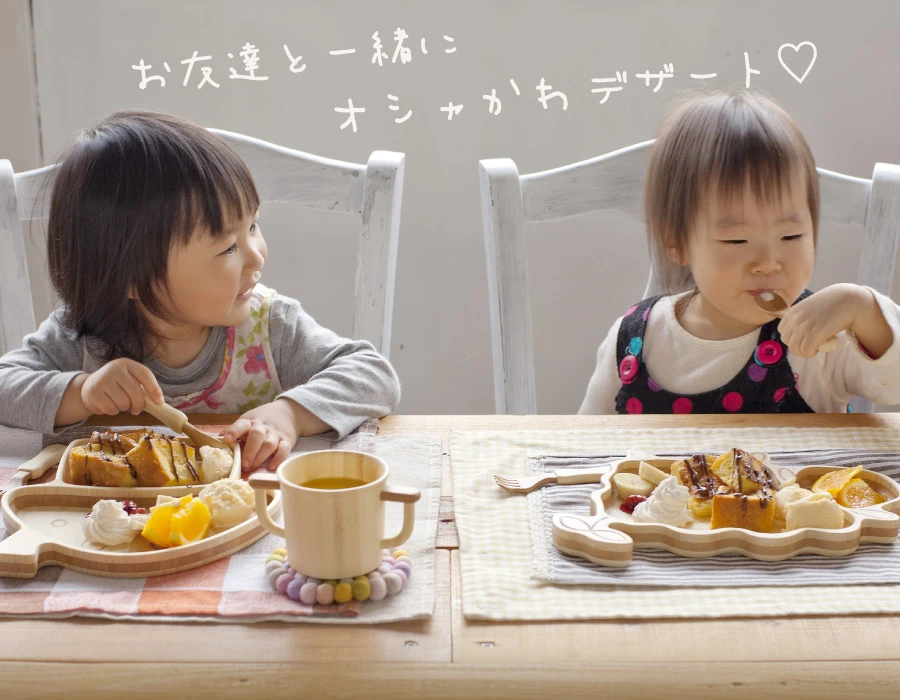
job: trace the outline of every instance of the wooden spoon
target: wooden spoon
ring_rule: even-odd
[[[185,433],[196,445],[207,445],[218,448],[230,449],[226,443],[198,429],[189,422],[187,416],[181,411],[165,403],[156,404],[142,387],[145,400],[144,410],[165,425],[176,432]]]
[[[771,315],[778,318],[782,318],[785,312],[790,306],[781,295],[775,292],[762,292],[754,297],[755,302],[762,310]],[[836,349],[839,345],[839,341],[837,337],[832,337],[819,347],[818,352],[829,352]]]

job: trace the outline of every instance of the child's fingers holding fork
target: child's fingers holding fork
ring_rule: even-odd
[[[122,412],[130,412],[135,416],[144,409],[144,398],[142,386],[146,388],[149,395],[162,401],[162,392],[155,377],[147,367],[133,360],[125,358],[119,358],[108,363],[96,371],[88,375],[81,388],[81,396],[82,402],[88,411],[95,414],[112,415]]]
[[[793,353],[804,358],[811,358],[823,350],[823,346],[841,331],[851,326],[854,320],[857,300],[855,285],[844,285],[840,284],[828,287],[808,297],[786,310],[779,324],[779,331],[783,341]]]
[[[221,434],[224,439],[233,441],[242,440],[242,469],[246,471],[256,469],[269,459],[269,469],[275,469],[286,457],[297,440],[298,434],[294,424],[292,410],[283,402],[276,401],[253,409],[244,414]]]

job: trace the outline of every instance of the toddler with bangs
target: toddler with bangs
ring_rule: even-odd
[[[266,462],[272,470],[285,459],[299,437],[334,429],[342,437],[369,418],[390,414],[400,399],[400,383],[390,363],[368,342],[343,338],[316,323],[297,301],[259,284],[268,249],[259,224],[259,197],[247,166],[222,139],[183,119],[161,113],[130,110],[115,113],[80,134],[64,154],[55,174],[48,228],[49,273],[62,304],[19,348],[0,357],[0,424],[50,433],[80,423],[93,414],[140,413],[144,407],[144,389],[155,403],[165,401],[183,411],[242,414],[222,435],[242,442],[243,468],[250,470]]]
[[[645,185],[645,217],[651,254],[667,294],[640,301],[615,322],[597,351],[597,364],[579,412],[583,414],[845,412],[853,395],[884,404],[900,403],[900,306],[870,287],[837,283],[813,294],[806,289],[814,268],[819,214],[819,181],[811,150],[793,119],[772,100],[756,92],[741,89],[685,98],[664,121],[652,149]],[[780,320],[760,309],[754,297],[776,291],[791,306]],[[839,346],[828,353],[818,350],[835,335]]]

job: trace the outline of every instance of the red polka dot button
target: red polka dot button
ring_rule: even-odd
[[[637,358],[631,355],[625,356],[620,364],[619,373],[622,383],[627,384],[632,382],[635,378],[637,374],[639,364]]]
[[[757,362],[763,365],[773,365],[781,359],[783,352],[781,344],[772,340],[768,340],[761,343],[757,348],[755,353]]]

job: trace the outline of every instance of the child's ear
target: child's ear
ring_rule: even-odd
[[[686,256],[674,242],[669,243],[665,246],[666,256],[674,263],[680,266],[683,266],[687,264]]]

